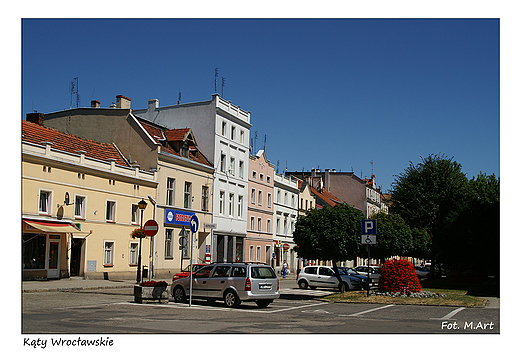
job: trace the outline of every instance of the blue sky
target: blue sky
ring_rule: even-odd
[[[470,178],[481,172],[499,175],[499,66],[500,22],[496,19],[236,19],[70,19],[28,19],[22,21],[22,117],[33,111],[45,113],[68,109],[70,104],[69,84],[77,76],[79,81],[80,106],[88,107],[92,99],[99,100],[102,107],[108,107],[119,93],[132,99],[132,109],[146,109],[148,99],[158,98],[161,106],[176,104],[180,90],[182,103],[209,100],[214,92],[215,67],[219,72],[217,91],[222,94],[221,81],[225,77],[223,97],[251,113],[251,137],[257,132],[256,149],[262,148],[267,134],[266,154],[269,160],[282,170],[309,170],[313,168],[353,171],[362,178],[374,172],[377,184],[385,191],[390,188],[395,175],[404,171],[410,161],[415,164],[430,154],[445,154],[461,164],[463,172]]]

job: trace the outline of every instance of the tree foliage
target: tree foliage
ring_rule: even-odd
[[[398,175],[392,184],[392,203],[390,207],[391,214],[400,214],[412,229],[425,229],[431,241],[432,258],[437,259],[448,238],[450,226],[463,208],[468,186],[467,176],[461,170],[461,165],[444,155],[436,155],[432,154],[425,158],[421,157],[422,161],[416,165],[412,164],[402,173]]]
[[[499,182],[495,175],[488,176],[480,173],[476,178],[470,180],[465,206],[454,221],[450,231],[450,242],[446,246],[443,253],[446,264],[452,266],[465,269],[469,268],[475,271],[498,275],[499,261]]]
[[[293,235],[294,242],[298,245],[297,251],[299,256],[304,258],[311,259],[332,260],[335,262],[354,259],[359,253],[360,246],[361,226],[361,221],[364,217],[362,212],[353,208],[346,204],[341,204],[334,207],[326,207],[322,209],[311,209],[307,215],[298,218]]]
[[[332,260],[334,270],[340,286],[340,291],[344,292],[345,290],[337,268],[337,262],[341,261],[354,259],[359,254],[361,229],[361,220],[365,218],[362,212],[346,204],[339,204],[333,207],[325,207],[322,209],[311,209],[306,216],[300,216],[297,221],[293,235],[294,242],[298,245],[297,250],[299,257],[310,259]]]
[[[409,227],[401,216],[397,214],[391,214],[379,213],[372,216],[377,222],[377,243],[371,247],[371,258],[381,259],[388,258],[399,255],[410,255],[413,249],[413,242],[412,233]]]

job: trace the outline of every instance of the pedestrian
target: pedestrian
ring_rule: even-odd
[[[287,264],[287,263],[288,262],[284,261],[282,269],[283,278],[286,278]]]

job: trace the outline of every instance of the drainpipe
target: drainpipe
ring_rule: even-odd
[[[150,257],[149,270],[150,268],[149,275],[149,280],[151,280],[153,275],[153,278],[155,278],[155,254],[156,238],[157,234],[150,239]],[[148,198],[153,205],[154,207],[153,216],[153,220],[156,221],[156,216],[157,206],[156,202],[152,196],[148,195]]]

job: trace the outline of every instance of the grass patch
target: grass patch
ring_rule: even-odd
[[[367,298],[366,291],[353,291],[342,293],[332,294],[323,299],[334,302],[370,303],[385,304],[399,304],[422,305],[453,306],[474,307],[483,306],[486,300],[484,298],[470,295],[467,295],[468,291],[463,289],[451,289],[429,288],[424,288],[421,290],[436,293],[443,293],[447,296],[443,298],[420,298],[380,296],[371,295]]]

